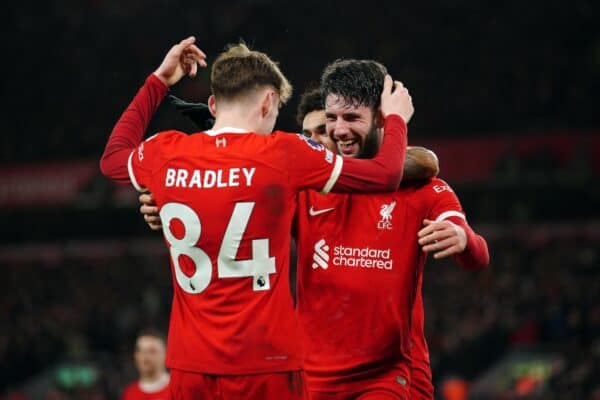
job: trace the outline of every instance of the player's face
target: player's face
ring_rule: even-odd
[[[325,110],[316,110],[306,114],[303,120],[302,127],[302,132],[304,136],[308,137],[314,141],[320,143],[332,152],[338,153],[336,145],[327,132],[326,127],[325,114]]]
[[[137,339],[134,357],[136,366],[140,374],[143,375],[151,374],[164,368],[165,358],[165,344],[161,339],[151,336],[143,336]]]
[[[326,116],[326,130],[328,134],[336,144],[340,154],[345,157],[370,158],[377,152],[380,141],[380,133],[376,126],[374,113],[368,106],[356,106],[337,95],[329,94],[325,102],[326,108],[325,112]]]

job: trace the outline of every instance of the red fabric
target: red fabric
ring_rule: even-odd
[[[177,370],[171,370],[170,400],[195,400],[199,399],[208,400],[241,399],[252,400],[275,399],[304,400],[307,396],[303,377],[301,371],[265,374],[236,376],[223,376],[207,375]]]
[[[413,399],[410,394],[408,381],[402,381],[403,370],[391,367],[371,378],[366,380],[362,380],[339,387],[337,391],[309,391],[309,400],[404,400]]]
[[[154,392],[145,392],[140,388],[139,381],[136,381],[129,384],[125,389],[123,393],[122,400],[167,400],[169,393],[169,385],[167,384],[162,388]]]
[[[212,374],[247,374],[297,370],[301,368],[301,346],[288,282],[290,236],[297,186],[304,184],[322,187],[331,173],[333,166],[322,149],[314,149],[305,141],[294,135],[276,133],[272,135],[225,133],[212,136],[205,134],[187,135],[170,130],[146,141],[133,153],[130,170],[138,185],[151,190],[159,208],[167,244],[170,249],[174,291],[167,350],[167,364],[170,368]],[[295,159],[290,155],[304,153],[303,161],[293,169],[289,165]]]
[[[309,390],[324,391],[337,391],[340,385],[364,381],[393,365],[406,371],[412,368],[420,369],[424,380],[430,379],[428,351],[423,333],[422,312],[415,318],[414,307],[419,301],[421,275],[426,257],[418,243],[418,234],[424,219],[434,220],[445,213],[462,214],[460,203],[451,188],[442,180],[436,178],[423,185],[402,187],[396,193],[361,195],[320,195],[314,192],[300,193],[296,225],[298,260],[298,301],[297,310],[303,331],[305,351],[305,371]],[[410,361],[416,354],[423,363],[416,366],[411,365]],[[429,391],[426,381],[423,386],[425,393]]]
[[[420,400],[434,400],[434,392],[428,347],[424,332],[424,309],[422,295],[422,274],[419,280],[415,303],[412,315],[411,338],[411,360],[410,364],[411,374],[411,399]]]

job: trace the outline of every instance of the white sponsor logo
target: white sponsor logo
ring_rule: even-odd
[[[390,270],[393,268],[393,261],[391,258],[391,249],[379,249],[367,247],[362,248],[346,247],[342,245],[334,246],[332,263],[334,266],[347,267],[355,267]]]
[[[320,267],[326,270],[328,267],[329,256],[328,251],[329,253],[329,247],[326,243],[324,239],[322,239],[315,243],[314,248],[315,252],[313,255],[313,260],[312,269],[316,269]]]
[[[390,270],[394,267],[390,249],[377,249],[368,247],[360,248],[348,247],[341,245],[333,247],[333,257],[331,258],[329,253],[330,247],[323,238],[315,243],[314,248],[312,268],[315,269],[321,268],[327,270],[331,262],[332,266],[340,267],[373,269]]]
[[[309,215],[311,216],[315,216],[331,211],[335,209],[336,208],[325,208],[327,209],[315,210],[312,205],[309,210]]]
[[[382,218],[378,223],[378,228],[383,229],[392,230],[392,224],[391,222],[392,218],[392,213],[396,204],[395,200],[389,204],[383,204],[380,210],[380,214]]]

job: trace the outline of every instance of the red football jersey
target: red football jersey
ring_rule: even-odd
[[[298,135],[276,132],[270,135],[260,135],[231,128],[190,135],[170,130],[149,138],[130,154],[129,161],[130,180],[138,190],[149,189],[153,194],[160,211],[165,239],[170,252],[174,292],[167,348],[167,365],[171,368],[210,374],[248,374],[296,370],[301,368],[302,350],[288,281],[290,234],[297,190],[309,187],[331,189],[341,169],[342,158]]]
[[[373,378],[384,369],[393,366],[404,372],[397,382],[405,385],[410,381],[411,339],[413,312],[424,262],[426,257],[419,246],[417,234],[424,219],[442,219],[449,216],[464,218],[460,204],[452,189],[442,180],[435,178],[423,185],[403,187],[396,192],[384,194],[324,195],[309,191],[300,194],[296,226],[298,261],[298,301],[297,310],[303,331],[305,354],[305,371],[309,390],[334,391],[348,385]]]
[[[122,396],[122,400],[167,400],[169,392],[169,376],[165,374],[165,377],[154,383],[147,384],[136,381],[129,384],[125,389]]]
[[[434,392],[428,347],[425,336],[424,329],[424,308],[422,294],[422,274],[418,282],[417,293],[413,309],[411,331],[411,358],[410,362],[411,376],[411,399],[422,400],[429,400],[434,398]]]

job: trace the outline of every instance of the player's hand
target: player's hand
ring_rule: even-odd
[[[158,68],[154,73],[167,87],[172,86],[186,75],[190,77],[195,77],[197,73],[198,65],[202,67],[207,67],[206,56],[195,44],[195,36],[190,36],[171,48]]]
[[[463,228],[449,221],[443,221],[437,222],[425,219],[423,222],[425,227],[418,232],[419,242],[423,251],[427,253],[434,252],[434,258],[439,259],[463,252],[466,248],[467,242],[466,234]]]
[[[153,194],[142,194],[138,197],[141,204],[140,211],[144,218],[147,223],[151,229],[157,231],[162,230],[162,222],[159,215],[158,208],[152,195]]]
[[[400,81],[393,81],[390,75],[386,75],[384,82],[384,86],[381,97],[381,112],[384,118],[391,114],[396,114],[401,116],[406,123],[409,122],[414,112],[414,108],[412,103],[412,99],[408,91]]]

